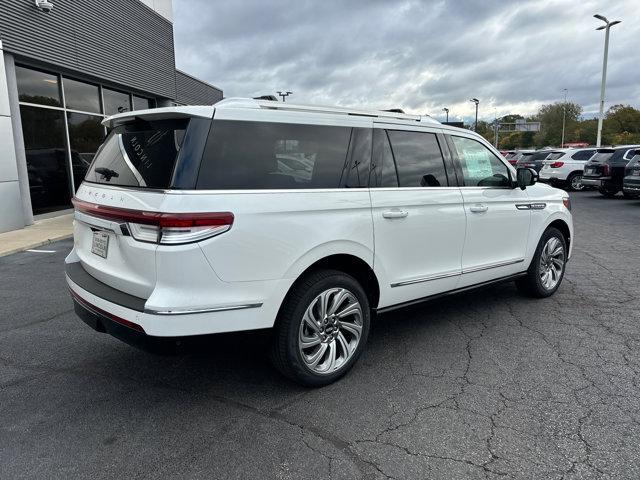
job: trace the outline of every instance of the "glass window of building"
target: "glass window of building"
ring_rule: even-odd
[[[85,176],[86,172],[92,161],[98,148],[104,139],[105,135],[105,130],[101,123],[103,117],[69,112],[67,113],[70,145],[71,160],[74,182],[74,190],[77,190]]]
[[[19,98],[20,102],[32,103],[60,107],[62,106],[58,76],[19,66],[16,66],[16,75]]]
[[[100,113],[100,99],[98,86],[66,78],[63,79],[66,108],[68,109]]]
[[[133,110],[140,110],[153,108],[152,100],[134,95],[133,96]]]
[[[64,124],[64,113],[58,110],[33,107],[24,105],[20,107],[31,199],[34,215],[71,207],[70,206],[71,193],[67,158]]]
[[[105,88],[103,88],[104,113],[107,115],[112,115],[129,111],[131,110],[131,103],[129,94],[116,91]]]

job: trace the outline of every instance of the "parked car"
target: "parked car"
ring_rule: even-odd
[[[595,154],[596,148],[588,148],[586,149],[570,149],[564,150],[562,155],[554,159],[544,160],[542,169],[540,171],[540,181],[559,187],[564,187],[570,190],[576,191],[583,190],[584,186],[581,181],[585,163]]]
[[[527,153],[533,152],[536,150],[516,150],[508,152],[505,158],[511,165],[516,166],[517,162],[523,155]]]
[[[612,148],[600,148],[592,158],[585,163],[582,181],[583,185],[595,186],[602,195],[610,197],[614,196],[623,189],[623,181],[625,174],[625,169],[638,146],[627,146]]]
[[[252,329],[272,328],[271,358],[278,370],[301,384],[319,386],[335,381],[353,366],[366,344],[372,315],[498,281],[515,280],[519,289],[530,296],[547,297],[559,289],[572,248],[573,227],[568,194],[536,181],[534,170],[512,168],[484,138],[465,129],[447,126],[429,118],[397,113],[295,105],[260,100],[228,99],[208,107],[172,107],[118,114],[103,121],[110,130],[75,197],[74,248],[66,259],[66,276],[77,314],[92,328],[145,347],[155,340]],[[279,159],[300,159],[294,168]]]
[[[631,159],[627,165],[625,171],[625,176],[623,180],[623,194],[630,198],[636,198],[640,197],[640,149],[636,149],[633,153]]]
[[[526,168],[533,168],[536,172],[540,172],[543,166],[544,160],[554,160],[563,155],[563,151],[551,150],[539,150],[541,151],[529,152],[524,153],[517,161],[516,166]]]

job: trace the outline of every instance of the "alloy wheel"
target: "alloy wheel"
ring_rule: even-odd
[[[563,272],[565,261],[565,253],[563,244],[557,237],[553,236],[547,240],[543,248],[540,258],[539,273],[541,282],[545,289],[550,290],[556,287],[560,280]]]
[[[318,374],[330,374],[342,368],[353,355],[357,348],[362,334],[363,324],[363,314],[361,305],[356,296],[345,288],[332,288],[324,291],[314,298],[304,313],[299,329],[298,342],[298,348],[302,359],[307,368]]]
[[[584,187],[581,180],[582,180],[582,176],[580,175],[574,175],[571,179],[571,188],[574,190],[579,191],[583,189]]]

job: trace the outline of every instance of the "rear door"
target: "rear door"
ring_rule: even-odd
[[[466,215],[466,234],[462,257],[462,270],[463,274],[459,287],[471,285],[520,272],[526,270],[525,259],[530,222],[530,205],[526,190],[512,187],[511,169],[489,147],[475,138],[460,133],[447,137],[456,163]]]
[[[85,180],[76,193],[75,203],[74,244],[75,252],[85,270],[100,281],[116,289],[141,298],[149,298],[156,281],[156,263],[155,259],[157,232],[151,227],[119,220],[118,215],[129,210],[135,214],[159,212],[165,198],[164,189],[172,187],[174,180],[174,171],[185,146],[184,140],[191,120],[187,118],[183,119],[145,120],[139,117],[114,128],[100,148],[86,175]]]
[[[456,288],[461,271],[461,257],[465,231],[465,217],[460,191],[455,182],[454,171],[446,169],[443,154],[443,138],[438,129],[431,128],[410,130],[404,125],[374,124],[374,149],[370,182],[370,190],[374,228],[375,250],[374,270],[381,281],[380,307],[401,303]]]

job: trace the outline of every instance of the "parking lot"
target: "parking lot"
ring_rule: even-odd
[[[427,478],[640,478],[640,201],[605,198],[595,192],[572,193],[576,245],[561,290],[550,299],[534,300],[521,297],[509,283],[400,310],[375,319],[365,356],[342,381],[321,389],[302,389],[279,376],[264,359],[265,333],[217,336],[176,356],[157,356],[138,351],[106,335],[93,332],[74,315],[63,275],[63,259],[71,247],[71,239],[40,248],[56,253],[24,252],[0,259],[0,478],[279,478],[385,478],[404,479]]]

